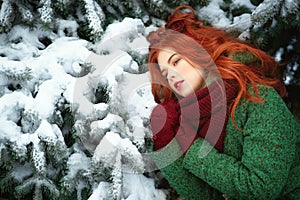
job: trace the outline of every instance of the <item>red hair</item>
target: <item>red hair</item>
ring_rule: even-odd
[[[237,95],[232,105],[230,114],[233,119],[235,109],[242,97],[253,102],[263,102],[263,100],[258,94],[258,84],[268,85],[274,87],[281,96],[285,96],[285,87],[281,79],[281,75],[279,69],[280,64],[275,61],[270,55],[259,49],[251,46],[230,36],[224,31],[204,24],[204,21],[198,20],[197,16],[192,8],[188,6],[180,6],[175,9],[173,13],[169,18],[165,27],[161,27],[156,31],[150,33],[146,39],[150,42],[148,62],[150,75],[152,83],[152,91],[154,98],[157,103],[170,99],[175,98],[175,94],[169,89],[167,81],[165,80],[160,71],[157,60],[160,49],[169,49],[174,50],[195,66],[205,70],[215,69],[220,75],[223,80],[232,80],[237,84],[231,87],[239,87]],[[260,71],[257,73],[249,66],[241,62],[236,61],[229,56],[240,52],[247,52],[256,57],[260,65],[255,67]],[[249,86],[253,86],[254,94],[250,93],[247,89]],[[183,9],[187,9],[191,12],[183,12]],[[212,65],[217,66],[212,69]]]

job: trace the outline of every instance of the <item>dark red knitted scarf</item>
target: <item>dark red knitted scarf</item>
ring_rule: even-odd
[[[220,152],[224,151],[223,150],[223,144],[225,136],[226,125],[228,120],[229,113],[231,104],[236,96],[238,89],[237,84],[233,81],[215,81],[207,87],[200,90],[193,94],[183,98],[179,102],[181,113],[180,123],[179,128],[176,135],[176,138],[180,144],[180,145],[185,153],[193,142],[193,141],[199,137],[205,138],[209,142]]]

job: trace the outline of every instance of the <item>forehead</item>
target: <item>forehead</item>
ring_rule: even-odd
[[[160,50],[158,54],[157,61],[159,65],[165,65],[167,64],[169,59],[173,54],[177,54],[176,52],[170,49],[164,49]]]

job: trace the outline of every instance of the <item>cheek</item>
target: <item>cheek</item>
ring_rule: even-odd
[[[193,87],[193,89],[198,89],[200,88],[204,85],[204,81],[203,76],[201,72],[197,70],[195,70],[195,71],[192,75],[191,73],[190,80],[191,84]]]

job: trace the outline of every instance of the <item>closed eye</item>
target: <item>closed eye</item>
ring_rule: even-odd
[[[173,66],[176,66],[181,59],[179,58],[178,58],[174,59],[174,61],[172,63]]]

